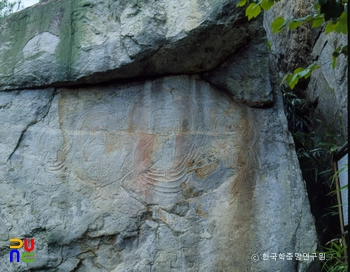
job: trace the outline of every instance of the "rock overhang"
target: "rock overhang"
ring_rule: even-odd
[[[82,0],[71,1],[61,0],[42,2],[3,19],[0,36],[0,90],[93,84],[116,80],[156,76],[202,73],[214,70],[231,58],[235,59],[235,54],[256,40],[260,42],[263,32],[261,18],[253,22],[248,22],[244,15],[243,9],[236,8],[237,1],[222,1],[184,0],[171,3],[160,1],[137,1],[110,1],[98,2]],[[263,95],[271,105],[271,90],[266,90]],[[230,87],[222,87],[230,92]],[[252,102],[253,106],[259,104]]]

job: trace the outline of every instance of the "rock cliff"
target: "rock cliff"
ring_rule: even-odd
[[[0,271],[229,271],[311,271],[312,259],[298,258],[296,253],[316,253],[316,233],[303,180],[283,109],[281,94],[271,85],[265,35],[261,18],[253,22],[247,22],[242,10],[235,8],[237,1],[172,0],[156,1],[117,1],[59,0],[40,3],[1,21],[0,48],[0,151]],[[34,262],[9,262],[9,238],[35,238]]]

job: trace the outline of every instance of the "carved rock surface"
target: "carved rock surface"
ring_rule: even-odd
[[[261,18],[248,23],[241,9],[235,9],[237,1],[222,0],[112,1],[55,0],[43,2],[0,21],[0,271],[120,272],[217,271],[309,271],[311,260],[262,260],[263,254],[312,253],[316,251],[316,234],[292,139],[288,131],[280,95],[271,89],[265,34],[261,26]],[[34,262],[9,262],[9,238],[35,238]]]
[[[12,271],[8,261],[8,244],[11,237],[35,237],[35,263],[10,264],[21,272],[30,268],[63,271],[177,271],[242,271],[242,267],[252,271],[291,271],[308,263],[292,261],[251,261],[251,255],[267,253],[315,252],[314,228],[292,141],[288,135],[281,100],[272,109],[253,109],[238,103],[228,96],[196,77],[181,76],[121,84],[39,91],[29,90],[0,93],[0,101],[13,101],[1,107],[0,116],[11,129],[1,132],[9,150],[1,156],[1,208],[0,271]],[[11,122],[13,111],[22,112],[26,117]]]

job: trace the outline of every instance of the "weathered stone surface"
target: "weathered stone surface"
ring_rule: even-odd
[[[347,36],[334,33],[327,35],[323,32],[318,38],[312,52],[312,56],[319,61],[321,68],[315,71],[312,75],[306,91],[307,98],[311,101],[318,100],[318,106],[316,109],[316,113],[317,117],[326,122],[333,130],[338,132],[340,136],[338,144],[342,145],[348,138],[348,59],[344,55],[340,55],[337,60],[337,65],[333,70],[332,65],[332,54],[338,46],[343,46],[347,44]]]
[[[309,24],[303,24],[299,27],[290,31],[288,27],[278,33],[272,33],[271,23],[280,16],[286,19],[291,18],[301,18],[313,13],[313,9],[314,1],[310,0],[300,1],[294,1],[282,0],[274,4],[272,8],[264,13],[264,26],[267,38],[270,42],[274,61],[278,68],[278,72],[281,78],[287,73],[294,71],[297,67],[306,67],[314,60],[311,56],[312,49],[320,32],[319,28],[313,29]]]
[[[1,22],[0,33],[0,90],[45,86],[62,83],[70,84],[98,82],[139,76],[187,73],[195,73],[213,69],[248,42],[260,28],[259,21],[248,23],[243,14],[244,10],[235,8],[237,1],[226,0],[216,1],[197,0],[137,1],[124,1],[57,0],[39,4],[15,14]]]
[[[280,95],[271,91],[265,35],[261,26],[262,18],[248,23],[241,9],[235,9],[237,1],[172,0],[162,1],[123,1],[58,0],[41,2],[2,21],[0,28],[0,188],[0,271],[112,271],[116,272],[139,271],[165,272],[170,271],[308,271],[311,261],[262,260],[262,254],[311,253],[316,251],[315,229],[292,140],[288,132]],[[9,238],[35,238],[35,263],[9,263]],[[255,261],[250,257],[255,253],[261,260]]]
[[[288,109],[291,127],[307,137],[298,139],[300,146],[308,146],[309,152],[321,147],[323,142],[327,142],[329,146],[322,146],[324,156],[317,159],[320,169],[315,174],[308,170],[313,167],[311,161],[303,157],[304,164],[302,166],[310,196],[312,210],[314,214],[320,243],[324,244],[334,237],[333,235],[339,231],[339,223],[335,218],[324,212],[332,206],[331,202],[336,200],[329,192],[329,178],[318,173],[331,170],[328,165],[331,159],[330,152],[330,145],[343,145],[348,139],[348,59],[341,55],[336,68],[332,69],[332,53],[338,46],[347,44],[347,37],[333,33],[326,35],[324,31],[324,26],[312,29],[310,24],[304,23],[298,28],[291,31],[286,29],[277,34],[272,34],[271,27],[272,21],[280,15],[284,18],[301,17],[314,13],[314,1],[295,1],[281,0],[270,10],[264,14],[264,24],[268,38],[271,43],[272,52],[271,57],[271,77],[278,87],[286,92],[286,104],[296,101],[287,98],[293,91],[302,102],[293,109]],[[299,67],[306,67],[315,62],[322,67],[314,71],[309,79],[300,81],[298,85],[292,91],[287,87],[279,84],[286,73],[290,73]],[[302,125],[298,124],[297,119],[306,121]],[[305,126],[305,123],[309,123],[309,127]],[[320,271],[320,267],[314,271]]]
[[[307,85],[300,88],[296,87],[296,93],[301,97],[313,102],[317,101],[314,117],[323,121],[331,130],[333,134],[340,135],[338,144],[341,145],[348,139],[348,59],[341,54],[338,59],[336,68],[332,69],[332,54],[338,46],[343,46],[347,44],[347,36],[335,33],[325,34],[321,27],[314,29],[304,23],[301,27],[291,31],[287,29],[277,34],[273,34],[270,27],[273,20],[279,16],[286,18],[305,16],[313,11],[313,7],[314,1],[309,0],[305,1],[293,1],[281,0],[270,10],[264,14],[264,25],[267,34],[267,38],[271,43],[273,53],[272,62],[276,67],[275,71],[279,74],[279,81],[286,73],[290,73],[299,67],[306,67],[315,61],[321,68],[313,72]],[[324,131],[325,126],[318,128],[316,124],[314,130]]]
[[[238,271],[306,271],[307,262],[279,260],[261,261],[262,253],[316,252],[315,232],[307,198],[290,136],[287,128],[280,98],[272,109],[253,109],[241,104],[197,77],[179,76],[129,83],[43,91],[27,90],[0,93],[0,101],[5,101],[0,108],[1,125],[12,128],[2,131],[2,142],[8,152],[1,154],[0,213],[0,271],[30,271],[28,269],[62,271]],[[35,237],[35,263],[20,263],[8,264],[9,237]],[[259,254],[260,261],[254,263],[251,259],[252,254]],[[13,119],[22,113],[26,117]]]
[[[212,72],[204,73],[201,77],[211,84],[222,90],[224,90],[228,93],[233,95],[236,100],[249,106],[254,107],[270,106],[273,102],[273,95],[270,80],[269,66],[266,33],[261,31],[248,46],[235,55],[231,57],[220,66]]]

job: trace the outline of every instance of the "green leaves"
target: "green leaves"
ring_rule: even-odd
[[[347,13],[343,12],[341,15],[337,24],[336,31],[338,33],[348,34],[348,17]]]
[[[325,33],[328,34],[331,32],[335,32],[339,33],[348,34],[348,30],[347,19],[348,15],[344,11],[336,22],[330,21],[327,24],[325,29]]]
[[[278,17],[272,22],[271,27],[272,33],[277,33],[288,27],[289,30],[293,30],[299,27],[304,23],[310,23],[313,29],[319,27],[325,22],[327,22],[326,26],[324,30],[326,34],[333,32],[347,34],[348,32],[348,27],[347,0],[336,1],[334,0],[315,0],[314,13],[313,13],[301,18],[295,18],[293,17],[286,19],[282,17]],[[236,6],[239,7],[247,6],[245,13],[249,20],[257,17],[262,11],[271,9],[275,3],[281,0],[239,0]],[[300,67],[294,70],[293,74],[288,74],[283,78],[282,83],[285,81],[292,90],[301,78],[308,78],[314,70],[321,68],[315,62],[306,68]],[[340,54],[348,55],[348,50],[347,46],[343,47],[338,49],[332,54],[333,62],[331,67],[335,68],[337,63],[337,59]],[[267,44],[270,51],[271,49],[271,44]]]
[[[296,28],[300,26],[303,22],[308,22],[313,19],[311,18],[313,17],[311,14],[305,17],[299,18],[294,18],[290,21],[289,25],[289,29],[291,30]]]
[[[285,19],[281,17],[277,17],[272,23],[271,25],[272,33],[280,32],[282,30],[281,28],[285,21]]]
[[[272,51],[272,48],[271,43],[267,38],[267,46],[269,51]]]
[[[324,252],[326,257],[322,267],[322,271],[340,272],[347,271],[348,267],[347,259],[346,255],[347,247],[345,237],[340,237],[342,238],[337,238],[333,239],[326,243],[326,246],[322,248]],[[333,213],[336,214],[338,213]]]
[[[261,8],[259,4],[251,3],[246,10],[246,12],[245,13],[248,18],[248,20],[252,20],[251,19],[256,17],[260,14],[261,10]]]
[[[274,4],[274,3],[280,1],[278,0],[259,0],[258,1],[254,1],[254,2],[249,4],[245,12],[245,14],[248,18],[248,20],[252,20],[250,19],[255,18],[261,13],[262,9],[265,10],[269,10]],[[244,0],[240,0],[237,4],[236,7],[242,7],[251,1]]]
[[[236,7],[242,7],[246,5],[246,0],[240,0],[239,3],[237,3]]]
[[[300,67],[294,70],[295,71],[291,74],[287,74],[283,79],[281,83],[281,84],[285,82],[286,80],[287,85],[292,89],[294,89],[300,78],[305,78],[305,79],[309,78],[312,72],[317,69],[321,67],[315,63],[313,63],[306,68]]]
[[[315,25],[315,27],[319,26],[323,23],[324,19],[323,20],[323,15],[313,14],[315,15],[310,14],[310,15],[300,18],[296,18],[292,17],[286,20],[282,17],[278,17],[273,21],[271,25],[272,33],[281,32],[287,25],[290,30],[291,30],[295,29],[305,22],[310,22],[311,20],[314,28]]]
[[[315,14],[313,17],[312,24],[312,28],[316,28],[320,26],[321,26],[324,21],[324,17],[323,14]]]
[[[261,7],[265,10],[269,10],[274,4],[274,1],[272,0],[264,0],[260,3]]]
[[[329,21],[326,27],[325,31],[327,34],[334,31],[338,33],[348,34],[347,15],[347,0],[338,1],[328,0],[316,0],[314,7],[314,13],[302,18],[296,18],[292,17],[288,19],[285,19],[281,17],[276,18],[271,25],[272,33],[281,32],[287,25],[291,31],[292,30],[297,28],[304,22],[311,22],[313,28],[320,27],[324,21]],[[255,18],[260,14],[262,10],[268,10],[272,8],[275,3],[281,0],[239,0],[235,7],[242,7],[248,5],[246,9],[245,14],[248,18],[248,20]]]
[[[343,46],[341,50],[341,53],[345,55],[347,58],[348,54],[348,45],[344,46]]]
[[[292,20],[289,24],[289,29],[292,30],[298,27],[302,24],[302,21],[298,21]]]
[[[344,54],[344,56],[348,57],[348,45],[344,45],[346,46],[340,46],[337,48],[336,49],[332,54],[332,60],[333,58],[332,66],[333,70],[336,66],[337,62],[337,58],[338,58],[340,54]]]

